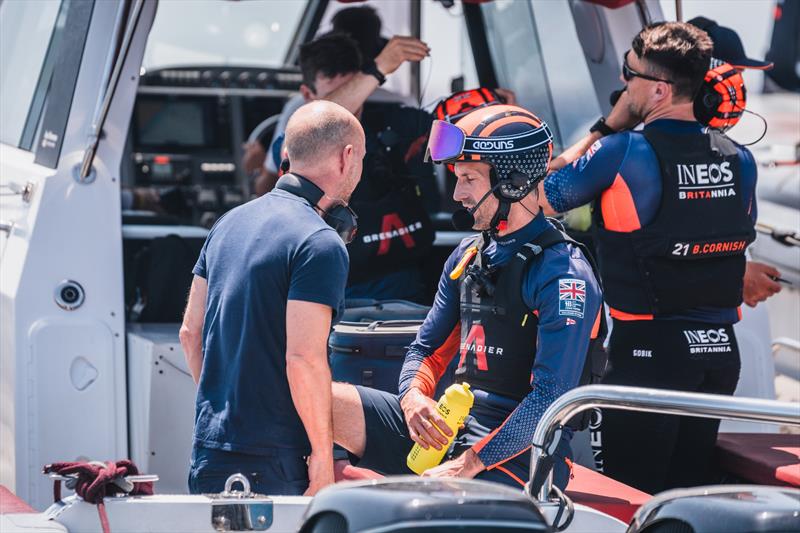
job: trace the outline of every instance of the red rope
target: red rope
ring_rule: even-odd
[[[113,482],[117,478],[138,474],[138,468],[128,459],[115,462],[107,462],[103,465],[81,462],[63,462],[46,465],[42,472],[46,474],[53,473],[64,476],[71,475],[76,476],[75,493],[87,502],[97,505],[100,520],[104,533],[110,533],[110,528],[103,500],[105,496],[113,496],[124,491]],[[135,483],[130,495],[153,495],[153,489],[151,481],[141,483]],[[61,500],[60,480],[56,480],[54,484],[54,497],[56,501]]]

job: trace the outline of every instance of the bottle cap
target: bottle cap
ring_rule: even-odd
[[[470,389],[470,385],[468,383],[452,384],[445,392],[445,396],[451,399],[466,404],[470,409],[474,401],[474,396]]]

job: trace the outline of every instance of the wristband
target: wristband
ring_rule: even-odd
[[[380,87],[386,82],[386,78],[384,74],[378,69],[376,64],[373,60],[367,64],[362,67],[362,73],[374,76],[377,80]]]
[[[589,129],[590,133],[599,132],[603,136],[607,136],[613,134],[617,132],[606,123],[605,117],[600,117]]]

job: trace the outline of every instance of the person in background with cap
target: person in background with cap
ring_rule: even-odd
[[[740,361],[733,325],[740,318],[746,248],[754,238],[756,165],[751,153],[714,129],[705,129],[694,117],[693,100],[709,68],[713,45],[707,34],[689,23],[671,22],[650,25],[641,30],[624,56],[622,78],[628,84],[607,119],[600,119],[585,138],[561,155],[569,164],[546,177],[540,189],[540,200],[546,212],[562,212],[595,200],[596,241],[603,285],[613,323],[609,344],[610,370],[603,383],[732,395],[739,381]],[[600,444],[596,460],[603,473],[652,494],[668,488],[705,483],[720,421],[603,409],[599,432],[592,439]],[[643,131],[629,131],[643,121]]]
[[[345,246],[355,232],[355,217],[346,204],[360,177],[365,148],[364,130],[352,113],[331,102],[315,102],[300,108],[288,122],[286,144],[293,163],[289,174],[281,178],[272,192],[225,213],[210,231],[193,271],[194,276],[179,338],[193,379],[198,385],[189,486],[191,494],[222,492],[227,477],[238,472],[246,475],[254,492],[265,494],[311,495],[333,481],[330,378],[327,354],[327,337],[342,311],[349,260]]]
[[[428,143],[429,156],[436,162],[454,162],[457,183],[452,197],[464,207],[454,219],[462,231],[473,229],[482,233],[464,239],[445,262],[434,303],[407,354],[400,377],[399,396],[365,387],[333,383],[334,441],[351,453],[351,459],[361,466],[387,474],[409,474],[406,458],[414,443],[440,450],[452,433],[436,410],[436,385],[454,357],[459,357],[455,380],[470,384],[476,400],[464,428],[459,432],[446,462],[423,473],[428,476],[476,477],[522,488],[529,475],[530,445],[537,421],[557,397],[590,378],[587,352],[600,327],[601,293],[591,265],[579,246],[553,227],[538,208],[536,185],[546,174],[552,148],[552,136],[547,126],[524,108],[490,102],[465,114],[455,124],[435,120]],[[568,483],[571,429],[566,428],[554,454],[554,483],[562,488]]]
[[[742,42],[737,33],[732,29],[719,25],[713,20],[700,16],[692,19],[687,22],[707,32],[714,45],[712,56],[715,60],[727,63],[740,72],[746,69],[769,70],[773,68],[773,63],[768,61],[753,59],[746,56]],[[782,274],[774,267],[760,262],[752,261],[747,261],[744,278],[743,295],[743,302],[752,307],[781,291],[782,287],[777,280]],[[695,107],[697,116],[697,103]]]

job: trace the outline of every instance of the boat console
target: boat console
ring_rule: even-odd
[[[167,68],[146,73],[141,79],[134,106],[123,165],[123,185],[131,187],[145,187],[155,189],[167,214],[181,223],[209,228],[224,212],[250,199],[251,188],[250,179],[241,167],[242,147],[253,130],[266,118],[279,115],[288,96],[300,86],[300,74],[296,70],[257,68]],[[134,222],[147,223],[146,219],[138,218]],[[128,223],[134,215],[127,213]]]

